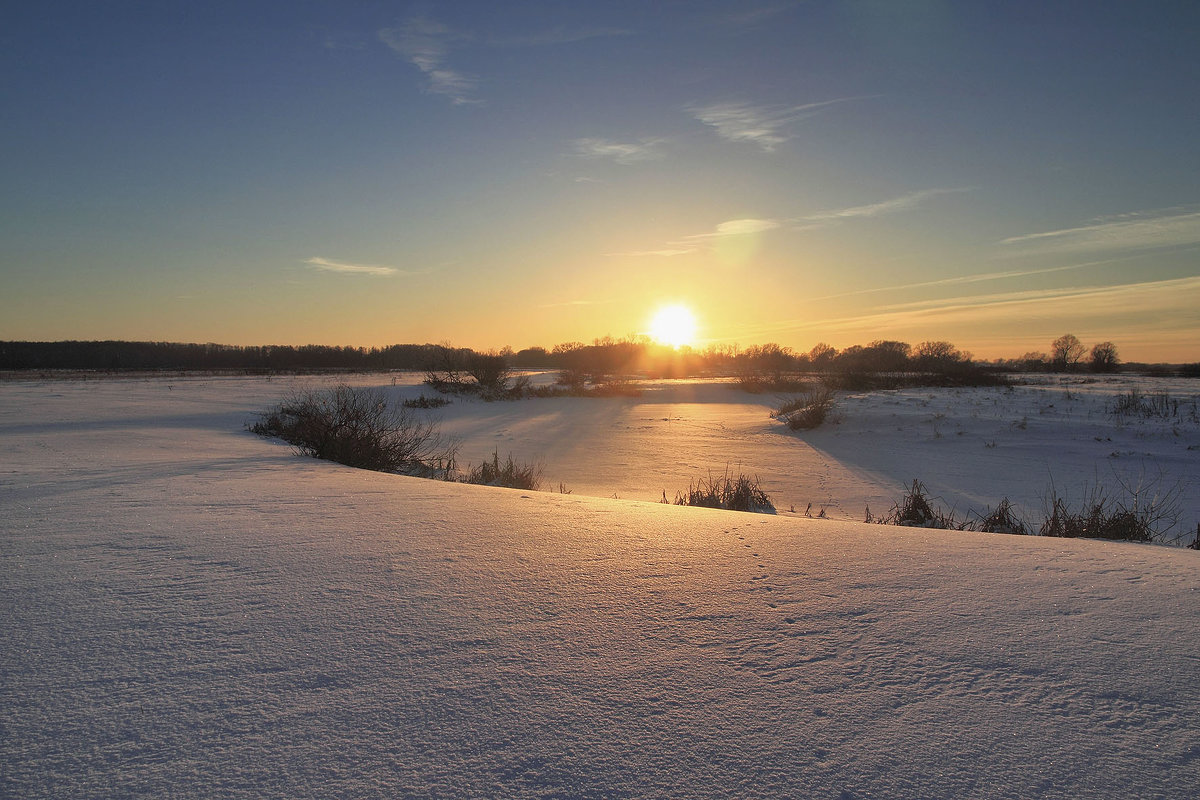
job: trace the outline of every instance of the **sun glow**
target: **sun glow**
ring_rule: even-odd
[[[694,314],[685,306],[676,304],[660,308],[652,319],[650,327],[650,335],[653,340],[661,344],[670,346],[677,349],[683,345],[694,345],[697,329],[697,323]]]

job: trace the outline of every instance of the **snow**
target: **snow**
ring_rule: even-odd
[[[1010,388],[920,389],[839,394],[833,421],[814,431],[792,432],[769,416],[781,398],[740,392],[731,382],[647,382],[638,398],[566,398],[509,403],[457,402],[440,413],[443,429],[461,439],[460,460],[480,462],[494,450],[543,465],[548,484],[595,496],[648,500],[671,499],[694,478],[743,472],[758,477],[783,514],[792,508],[863,521],[868,506],[876,515],[886,513],[916,479],[961,519],[994,507],[1007,496],[1028,522],[1040,519],[1051,487],[1071,501],[1082,501],[1090,487],[1105,486],[1114,500],[1123,496],[1122,484],[1176,497],[1183,526],[1200,520],[1200,382],[1117,376],[1103,379],[1039,379],[1039,383]],[[1170,419],[1116,419],[1106,411],[1115,396],[1133,390],[1164,392],[1181,403],[1179,417]],[[400,391],[405,396],[420,395],[420,386]]]
[[[1063,485],[1126,461],[1158,465],[1176,481],[1196,480],[1195,428],[1115,422],[1096,411],[1111,386],[1069,387],[1023,386],[993,405],[986,390],[896,392],[841,400],[842,423],[800,436],[764,418],[771,401],[710,384],[663,385],[640,398],[535,400],[514,404],[457,403],[443,411],[444,428],[463,437],[463,459],[482,459],[492,448],[544,459],[548,481],[566,483],[573,495],[467,486],[362,471],[294,456],[286,446],[245,433],[245,423],[292,388],[330,379],[203,378],[15,381],[0,383],[0,704],[0,797],[494,797],[1191,798],[1200,782],[1200,552],[1159,546],[896,528],[857,523],[857,505],[917,476],[953,499],[988,499],[991,483],[1033,487],[1045,460]],[[646,503],[685,485],[695,469],[760,471],[781,505],[828,499],[845,520],[744,514]],[[421,393],[411,381],[359,376],[402,397]],[[1195,524],[1196,488],[1186,483],[1187,523]]]

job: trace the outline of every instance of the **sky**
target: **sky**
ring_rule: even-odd
[[[698,322],[696,346],[776,342],[803,352],[822,341],[840,348],[877,340],[948,340],[982,358],[1017,357],[1070,332],[1089,345],[1112,340],[1124,360],[1200,361],[1200,5],[1193,2],[939,2],[935,0],[812,0],[808,2],[350,2],[8,3],[0,18],[0,340],[114,339],[262,344],[378,345],[440,341],[485,350],[645,334],[662,305],[684,304]]]

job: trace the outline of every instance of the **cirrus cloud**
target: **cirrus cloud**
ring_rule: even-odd
[[[756,106],[741,102],[719,103],[700,106],[692,106],[687,109],[695,119],[715,129],[719,137],[729,141],[756,145],[765,152],[770,152],[791,138],[785,129],[791,124],[816,115],[825,107],[861,99],[868,99],[875,96],[853,96],[794,106]]]
[[[832,222],[845,219],[858,218],[868,218],[908,210],[917,206],[928,199],[942,195],[970,191],[964,187],[958,188],[938,188],[916,191],[891,199],[875,203],[851,207],[809,215],[803,218],[804,221],[819,222]]]
[[[470,37],[454,31],[442,24],[424,17],[414,17],[398,27],[381,29],[378,33],[380,40],[395,52],[418,68],[429,80],[428,91],[449,97],[454,106],[481,103],[474,95],[478,80],[473,77],[449,68],[446,63],[447,54],[451,44]]]
[[[1189,246],[1200,244],[1200,212],[1169,209],[1165,211],[1135,213],[1084,226],[1016,236],[1002,240],[999,244],[1018,253],[1063,253]]]
[[[668,243],[662,248],[607,254],[611,256],[648,256],[671,257],[695,253],[703,243],[728,237],[756,235],[780,227],[781,223],[775,219],[740,218],[719,223],[713,230],[709,232],[689,235]]]
[[[580,157],[594,159],[611,159],[617,163],[627,165],[644,161],[661,159],[664,155],[663,148],[668,140],[661,138],[644,138],[634,141],[619,142],[601,138],[581,138],[574,141],[574,154]]]
[[[391,276],[401,273],[396,268],[376,265],[361,265],[335,261],[319,257],[310,257],[303,262],[316,270],[345,274],[358,274],[380,276]]]

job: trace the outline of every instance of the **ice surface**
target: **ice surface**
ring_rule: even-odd
[[[892,528],[849,521],[741,514],[633,501],[455,485],[354,470],[301,457],[242,430],[255,411],[279,399],[289,380],[213,378],[0,383],[0,703],[0,797],[492,797],[1192,798],[1200,779],[1200,552],[1157,546]],[[617,494],[657,496],[670,473],[647,475],[617,446],[644,434],[646,453],[692,469],[762,454],[767,466],[785,462],[781,450],[811,449],[840,470],[822,478],[832,494],[856,486],[870,492],[885,456],[862,454],[871,437],[856,432],[854,401],[845,403],[843,424],[804,438],[771,429],[762,401],[697,386],[692,399],[566,400],[452,405],[445,422],[469,443],[542,447],[548,473],[590,457],[605,475],[634,475]],[[984,470],[938,460],[936,449],[960,439],[948,423],[940,439],[887,413],[866,426],[899,425],[937,481]],[[1134,445],[1194,468],[1186,437],[1099,422]],[[998,438],[985,457],[1038,440],[1000,422],[1023,411],[1015,401],[998,416],[970,423],[970,433]],[[899,392],[891,397],[922,419],[951,400]],[[990,400],[971,391],[959,396],[982,410]],[[609,439],[589,427],[608,417]],[[583,469],[560,478],[582,487]]]

